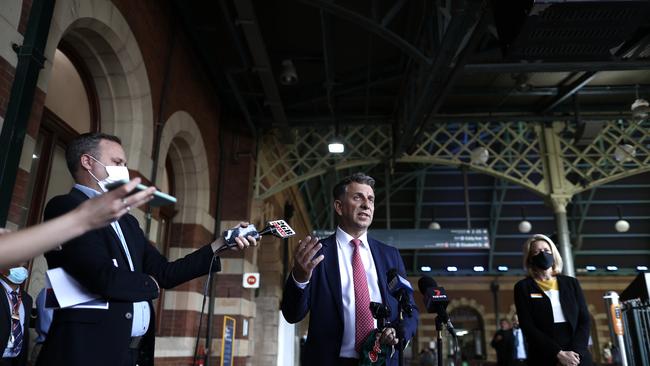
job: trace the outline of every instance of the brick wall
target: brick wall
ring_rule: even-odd
[[[114,4],[126,20],[137,42],[145,64],[152,100],[153,123],[167,120],[175,111],[182,110],[188,112],[197,123],[204,144],[210,183],[210,214],[216,212],[219,159],[219,136],[222,111],[214,90],[190,46],[190,42],[180,28],[175,14],[171,12],[171,2],[114,0]],[[225,128],[228,143],[224,148],[228,157],[226,170],[231,172],[223,189],[223,220],[245,220],[249,218],[253,179],[255,171],[252,153],[255,149],[254,142],[245,132],[231,128]],[[199,311],[184,309],[169,309],[161,311],[162,325],[159,334],[164,337],[192,337],[196,334]],[[198,248],[212,241],[211,229],[197,224],[185,223],[173,225],[170,247],[186,249]],[[29,204],[26,200],[30,172],[20,169],[14,189],[9,220],[19,225],[24,223]],[[218,274],[216,296],[220,298],[232,298],[254,301],[254,291],[241,289],[241,273]],[[5,116],[15,72],[14,68],[4,59],[0,59],[0,116]],[[35,139],[38,135],[45,97],[45,93],[38,89],[35,96],[32,112],[28,122],[28,135]],[[204,276],[177,287],[171,290],[189,298],[203,293]],[[161,101],[167,54],[173,44],[174,50],[171,59],[171,70],[169,74],[169,85],[165,99]],[[21,34],[25,34],[32,0],[24,0],[18,30]],[[233,258],[255,264],[256,256],[252,249],[243,253],[226,253],[223,258]],[[191,359],[184,357],[159,358],[155,364],[162,365],[191,364]],[[221,337],[222,315],[216,315],[213,322],[215,338]],[[241,334],[241,322],[245,319],[253,320],[240,314],[231,314],[237,320],[238,328],[236,338],[248,339]],[[236,117],[229,117],[228,126],[246,125]],[[235,364],[243,365],[249,362],[247,357],[236,357]],[[151,173],[134,171],[134,176],[140,175],[146,177]],[[145,130],[152,134],[155,126],[145,126]],[[175,39],[171,44],[169,34],[175,34]],[[230,142],[239,141],[236,145]],[[252,335],[252,323],[250,329]]]
[[[0,116],[5,117],[10,96],[11,89],[15,75],[15,68],[8,63],[4,58],[0,58]]]

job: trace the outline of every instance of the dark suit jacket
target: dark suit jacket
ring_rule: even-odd
[[[154,309],[150,302],[159,295],[157,287],[149,275],[155,278],[161,288],[170,288],[197,277],[207,274],[213,255],[210,244],[178,260],[169,263],[147,240],[134,217],[126,214],[119,221],[135,270],[131,273],[126,255],[117,235],[111,226],[91,231],[64,244],[62,250],[49,252],[45,255],[49,268],[62,267],[91,292],[100,295],[109,302],[109,310],[91,309],[55,309],[51,327],[38,359],[37,365],[120,365],[128,355],[131,335],[134,302],[149,301],[151,313],[149,326],[142,349],[148,350],[144,356],[149,360],[153,361],[154,323]],[[45,210],[45,220],[59,216],[75,208],[88,197],[75,188],[69,194],[55,197],[48,204]],[[220,264],[217,257],[213,270],[220,270]]]
[[[306,357],[306,364],[312,366],[322,365],[326,366],[337,365],[340,352],[342,338],[344,327],[343,318],[342,292],[335,234],[321,241],[322,247],[317,256],[323,253],[324,259],[314,270],[309,283],[305,289],[300,289],[295,283],[291,274],[286,280],[281,307],[285,319],[291,323],[299,322],[310,312],[309,329],[305,347]],[[391,268],[396,268],[401,275],[405,278],[405,267],[397,249],[368,237],[368,243],[376,266],[380,290],[383,302],[389,306],[391,310],[390,322],[398,320],[397,305],[397,300],[388,292],[386,274]],[[410,340],[415,334],[418,318],[418,312],[411,295],[410,301],[414,309],[412,317],[405,320],[404,325],[405,339]],[[398,365],[398,351],[388,360],[387,365]]]
[[[491,342],[491,346],[496,350],[497,356],[497,362],[498,366],[508,366],[513,364],[514,358],[514,334],[512,329],[505,330],[499,329],[495,334]],[[497,339],[497,336],[500,336],[500,339]]]
[[[22,305],[24,308],[25,320],[24,318],[23,337],[23,344],[20,354],[12,360],[11,366],[23,366],[27,364],[27,360],[29,353],[29,328],[32,306],[33,302],[31,296],[21,288]],[[11,312],[9,309],[9,302],[4,287],[0,286],[1,290],[0,299],[0,327],[0,358],[1,358],[7,344],[11,331]]]
[[[587,348],[590,331],[590,318],[583,293],[577,279],[567,276],[557,275],[560,301],[565,319],[570,325],[572,332],[572,340],[570,345],[559,345],[554,338],[554,319],[550,300],[533,279],[529,277],[519,281],[515,286],[514,291],[515,303],[520,325],[528,345],[528,361],[530,365],[555,365],[557,361],[556,355],[560,350],[578,352],[581,357],[581,365],[591,365],[591,356]],[[531,297],[531,293],[542,294],[541,298]]]

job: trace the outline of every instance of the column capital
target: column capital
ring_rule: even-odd
[[[555,213],[566,213],[566,207],[571,200],[572,196],[573,195],[565,194],[550,194],[549,199]]]

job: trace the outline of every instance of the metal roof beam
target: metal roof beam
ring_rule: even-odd
[[[264,40],[255,15],[254,6],[251,0],[233,1],[239,18],[239,23],[242,29],[250,50],[254,64],[253,68],[258,74],[266,97],[266,101],[270,108],[275,123],[279,126],[285,128],[289,127],[277,84],[266,48]]]
[[[597,61],[575,62],[530,62],[508,63],[477,63],[464,65],[464,71],[468,73],[519,73],[524,72],[528,73],[535,72],[560,72],[591,71],[595,72],[600,71],[605,71],[650,70],[650,61],[646,60],[638,61]]]
[[[569,85],[565,87],[561,87],[559,93],[549,102],[545,106],[541,108],[540,113],[542,114],[546,114],[553,110],[567,99],[575,94],[582,88],[594,79],[597,73],[597,72],[589,71],[591,72],[586,72]]]
[[[342,6],[326,0],[298,0],[304,3],[320,9],[360,26],[368,31],[373,33],[400,49],[407,54],[418,63],[425,65],[431,64],[431,60],[424,55],[419,49],[395,33],[373,20]]]
[[[382,19],[381,24],[382,27],[387,27],[393,19],[399,12],[403,7],[406,2],[406,0],[399,0],[395,2],[393,6]]]
[[[407,122],[398,136],[395,146],[395,156],[399,156],[412,145],[419,132],[426,123],[429,116],[436,114],[461,73],[463,66],[470,58],[483,35],[488,20],[485,14],[485,3],[481,3],[478,9],[460,9],[457,15],[452,17],[440,48],[442,52],[436,58],[435,64],[427,70],[428,78],[413,111],[408,116]],[[473,29],[465,46],[461,50],[463,37],[468,31]],[[402,108],[408,108],[405,104]]]

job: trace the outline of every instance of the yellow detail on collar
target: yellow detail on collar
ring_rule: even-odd
[[[554,290],[559,291],[558,283],[557,282],[557,278],[553,278],[548,280],[543,280],[535,279],[535,281],[542,290],[545,291]]]

